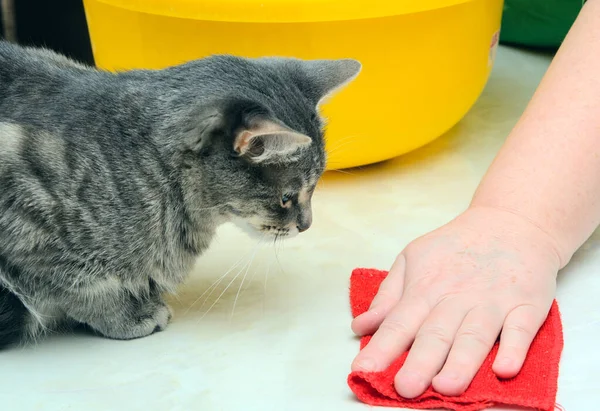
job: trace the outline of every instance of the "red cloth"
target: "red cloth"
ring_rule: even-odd
[[[550,411],[555,410],[559,361],[563,345],[562,326],[556,300],[552,306],[548,317],[532,344],[528,356],[520,373],[514,379],[502,380],[496,377],[492,370],[492,365],[498,348],[496,344],[465,393],[457,397],[448,397],[435,392],[431,387],[422,395],[414,399],[404,399],[397,394],[394,387],[394,377],[405,360],[407,352],[399,358],[384,372],[352,372],[348,378],[348,384],[359,400],[370,405],[419,409],[443,408],[458,411],[472,411],[481,410],[497,405],[514,406],[537,410]],[[366,311],[377,292],[380,284],[388,273],[369,269],[355,269],[351,276],[350,299],[353,317]],[[361,349],[369,342],[370,336],[361,337]]]

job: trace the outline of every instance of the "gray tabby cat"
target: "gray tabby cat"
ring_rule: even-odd
[[[326,165],[321,118],[317,112],[320,101],[356,77],[361,65],[354,60],[244,59],[220,55],[161,70],[138,70],[112,74],[81,65],[47,50],[24,48],[0,41],[0,346],[34,339],[46,330],[55,330],[67,324],[82,324],[111,339],[130,339],[143,337],[166,328],[172,313],[160,295],[173,291],[186,277],[196,259],[209,245],[218,225],[232,220],[263,236],[275,238],[293,236],[311,226],[311,195]]]

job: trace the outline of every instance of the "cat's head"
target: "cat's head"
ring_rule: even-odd
[[[354,79],[360,71],[362,65],[354,60],[315,60],[309,61],[281,58],[244,59],[229,57],[215,57],[209,62],[217,77],[211,79],[213,98],[207,103],[203,103],[196,114],[197,124],[186,135],[183,162],[188,184],[195,190],[197,207],[217,207],[225,218],[238,224],[262,238],[276,238],[292,236],[308,229],[312,222],[311,199],[317,183],[326,168],[326,159],[323,121],[318,112],[319,105],[328,97]]]

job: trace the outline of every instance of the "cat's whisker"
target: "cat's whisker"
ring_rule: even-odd
[[[257,269],[253,270],[253,271],[252,275],[247,283],[246,287],[243,289],[240,295],[240,298],[251,286],[251,285],[255,278],[258,271],[258,266]],[[266,236],[266,234],[265,233],[261,239],[260,238],[261,244],[261,245],[264,244],[263,242]]]
[[[353,176],[356,176],[357,174],[346,170],[336,169],[335,170],[331,170],[331,171],[336,172]]]
[[[263,286],[263,316],[264,314],[266,304],[267,286],[268,279],[270,271],[270,270],[272,263],[272,259],[267,266],[267,268],[265,272],[265,276]]]
[[[260,240],[254,248],[244,255],[240,261],[249,254],[253,254],[247,263],[243,264],[240,270],[236,273],[232,279],[225,288],[208,309],[200,318],[201,319],[205,317],[208,313],[216,304],[235,281],[244,270],[250,266],[258,249],[261,245]],[[203,303],[200,308],[201,309],[206,303],[212,294],[212,292],[216,289],[216,285],[209,295],[205,298]],[[219,283],[225,278],[225,275],[220,278]],[[231,272],[234,267],[227,271]],[[238,266],[237,262],[235,266]]]
[[[357,136],[350,136],[340,140],[337,145],[327,150],[328,156],[329,156],[337,152],[342,148],[353,142],[357,139]]]
[[[202,309],[206,304],[222,282],[227,276],[228,275],[223,275],[221,278],[214,283],[210,292],[204,298],[198,310],[202,310]],[[241,263],[241,268],[239,270],[234,276],[232,281],[235,280],[244,269],[248,263],[246,262],[242,264]],[[239,264],[235,264],[230,270],[229,269],[227,274],[231,273],[232,271],[240,266]],[[248,253],[244,256],[246,256],[250,253]],[[217,301],[219,297],[218,296]]]
[[[325,178],[320,178],[317,182],[316,186],[316,190],[326,189],[326,185],[324,179]]]
[[[170,293],[169,296],[173,298],[179,303],[181,303],[182,302],[178,294],[176,293]]]
[[[210,292],[206,297],[205,301],[200,308],[201,309],[206,301],[212,294],[216,288],[223,280],[225,278],[243,261],[245,257],[249,255],[252,252],[250,251],[245,254],[235,263],[221,276],[208,287],[188,308],[185,312],[186,315],[200,299]]]
[[[348,135],[340,139],[336,142],[338,144],[332,148],[334,148],[339,145],[350,141],[356,140],[359,137],[355,135]]]
[[[250,265],[251,261],[250,261],[244,265],[236,274],[232,279],[227,285],[223,291],[218,296],[212,304],[207,310],[207,311],[203,313],[199,320],[202,320],[211,310],[217,303],[221,298],[227,291],[239,276],[244,270],[246,267]]]
[[[237,292],[234,301],[230,318],[230,320],[233,318],[238,299],[249,270],[254,260],[259,247],[261,244],[264,237],[263,233],[263,237],[259,240],[254,252],[251,257],[250,260],[249,264],[248,264]]]
[[[281,272],[285,274],[285,272],[281,263],[279,259],[279,251],[278,246],[280,246],[281,242],[281,240],[279,243],[277,242],[278,238],[278,236],[276,236],[274,242],[275,257],[278,264],[280,268]]]
[[[337,169],[338,168],[334,168],[332,169],[331,167],[337,167],[342,164],[344,164],[340,161],[334,161],[328,160],[327,163],[327,167],[329,167],[327,170],[328,171],[333,171]],[[337,149],[336,152],[338,151]],[[340,148],[342,148],[341,146]],[[335,154],[334,152],[333,154]]]
[[[343,137],[337,141],[336,142],[338,146],[340,144],[346,142],[350,140],[356,139],[359,136],[352,135],[348,135]]]

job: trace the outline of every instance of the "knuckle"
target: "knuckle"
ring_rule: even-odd
[[[452,286],[447,286],[444,290],[439,293],[439,297],[437,301],[437,305],[444,304],[451,304],[456,305],[460,304],[460,301],[465,301],[465,296],[460,294],[464,291],[458,287],[454,285],[450,285]]]
[[[373,301],[373,305],[382,303],[383,302],[394,302],[398,300],[399,300],[399,295],[396,295],[388,290],[384,289],[380,289],[377,294]]]
[[[399,254],[398,256],[402,254],[412,254],[416,247],[418,250],[420,239],[416,239],[406,245],[404,251]]]
[[[504,326],[504,331],[513,333],[524,336],[529,338],[533,336],[534,335],[534,331],[529,327],[521,323],[509,323]]]
[[[397,335],[408,336],[410,335],[410,331],[406,323],[402,321],[397,320],[388,318],[389,319],[384,320],[378,329],[383,332]]]
[[[449,346],[453,343],[453,338],[450,334],[447,329],[439,325],[424,325],[419,331],[416,338],[425,338],[429,339],[432,338],[437,340],[443,343],[444,345]]]
[[[458,332],[457,339],[467,339],[479,343],[480,345],[487,346],[493,344],[496,336],[492,337],[485,332],[480,326],[467,326]]]

